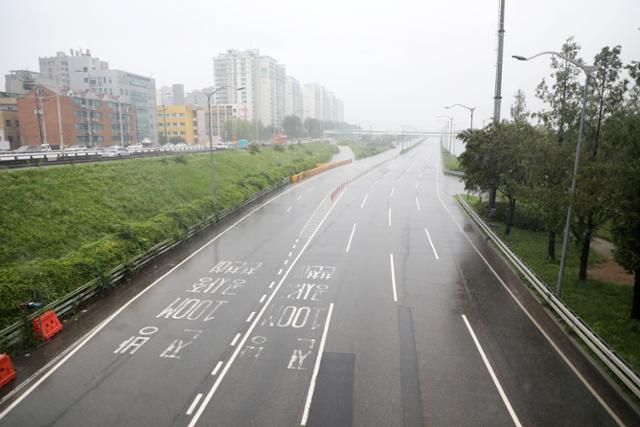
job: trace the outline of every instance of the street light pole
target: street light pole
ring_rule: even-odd
[[[565,225],[562,246],[562,252],[555,293],[559,298],[561,295],[563,278],[566,261],[570,228],[573,206],[573,200],[575,196],[576,188],[576,184],[581,150],[584,134],[584,119],[588,94],[589,80],[595,68],[594,66],[584,65],[560,53],[552,51],[544,51],[528,58],[513,54],[513,58],[522,61],[526,61],[544,55],[554,55],[566,60],[581,69],[585,74],[585,83],[582,98],[582,108],[580,116],[579,130],[573,169],[571,184],[570,196]]]
[[[447,106],[443,107],[446,109],[450,109],[457,106],[460,107],[467,109],[470,113],[470,129],[473,129],[473,121],[474,111],[476,107],[470,107],[463,104],[455,104]]]
[[[438,118],[436,119],[447,119],[449,122],[449,136],[447,146],[447,151],[451,152],[452,139],[453,129],[453,117],[445,115],[441,115],[436,117]]]
[[[215,162],[213,152],[213,142],[212,130],[213,122],[212,118],[211,99],[216,93],[223,89],[227,88],[231,88],[239,91],[245,89],[245,87],[233,88],[229,86],[222,86],[209,93],[204,93],[207,97],[208,112],[209,120],[209,140],[210,156],[212,175],[212,204],[215,215],[216,199],[215,170]],[[219,116],[219,107],[217,111],[217,116]],[[220,133],[219,126],[218,128],[218,136]]]

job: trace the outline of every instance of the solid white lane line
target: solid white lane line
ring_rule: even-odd
[[[189,255],[160,277],[150,284],[129,300],[86,334],[77,340],[65,351],[60,353],[60,357],[57,356],[49,363],[54,362],[54,366],[43,374],[27,389],[0,413],[0,421],[57,370],[116,317],[134,302],[161,281],[203,250],[235,227],[243,221],[269,204],[288,193],[300,187],[296,186],[288,189],[268,200],[243,216]],[[30,377],[17,387],[18,391],[22,389],[22,385],[36,378],[41,373],[40,369],[35,375]],[[307,184],[319,176],[319,174],[300,184],[301,185]],[[4,402],[6,398],[13,394],[10,392],[1,400]],[[45,367],[50,366],[48,363]]]
[[[434,255],[437,261],[439,258],[437,252],[427,228],[425,226],[424,230],[428,239],[429,243],[430,244],[433,251]]]
[[[389,198],[390,197],[394,197],[393,196],[395,190],[395,187],[392,187],[390,194]]]
[[[212,372],[211,373],[212,376],[215,376],[218,372],[222,366],[223,364],[223,362],[222,361],[218,361],[218,362],[215,366]]]
[[[198,393],[192,403],[189,407],[186,413],[187,416],[190,416],[192,414],[201,398],[202,398],[203,393]]]
[[[394,261],[393,254],[390,254],[390,260],[391,278],[392,282],[393,296],[394,302],[397,302],[397,293],[396,289],[395,272]]]
[[[368,197],[368,193],[367,193],[364,198],[361,204],[360,208],[363,208],[366,202]]]
[[[305,426],[307,422],[310,407],[315,387],[316,380],[318,373],[325,345],[331,319],[334,303],[330,303],[326,321],[325,322],[324,328],[315,363],[308,391],[301,421],[301,425]]]
[[[271,302],[272,301],[291,271],[312,241],[316,234],[346,191],[341,192],[336,200],[329,208],[317,227],[312,233],[308,240],[304,244],[302,248],[270,296],[268,301],[262,308],[245,333],[240,343],[236,348],[223,368],[222,371],[205,397],[202,403],[188,425],[188,427],[194,427],[218,388],[235,360],[238,356],[244,344],[250,336]],[[325,196],[318,208],[328,198]]]
[[[421,209],[417,195],[415,199],[416,203],[417,211],[420,211]]]
[[[286,213],[288,213],[292,210],[293,206],[292,207],[291,205],[287,208]]]
[[[259,302],[259,303],[263,303],[267,296],[266,294],[263,294],[260,299]]]
[[[470,334],[493,381],[514,423],[517,427],[521,427],[521,424],[518,418],[495,373],[490,362],[487,357],[472,328],[465,314],[462,314],[462,317]]]
[[[347,245],[345,251],[347,253],[349,252],[352,241],[357,225],[357,223],[354,223]]]
[[[247,316],[246,322],[251,322],[251,321],[256,313],[254,310],[253,313],[252,311],[248,317]]]
[[[555,343],[547,333],[533,317],[498,274],[488,261],[482,254],[463,229],[446,205],[440,195],[439,188],[439,183],[440,159],[436,163],[436,191],[438,199],[453,222],[470,245],[497,279],[506,291],[552,347],[583,384],[619,426],[624,427],[625,425],[622,421],[580,372]]]
[[[389,208],[388,211],[388,226],[391,227],[391,208]]]
[[[241,333],[237,333],[230,344],[231,347],[235,346],[235,345],[240,338],[241,337]]]

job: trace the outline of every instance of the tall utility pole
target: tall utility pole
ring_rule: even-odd
[[[500,0],[498,35],[497,63],[496,66],[495,89],[494,98],[494,110],[493,119],[495,124],[500,124],[501,104],[502,67],[503,65],[504,31],[505,0]]]

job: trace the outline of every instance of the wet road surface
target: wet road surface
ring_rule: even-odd
[[[459,183],[441,174],[438,144],[429,140],[401,156],[396,150],[327,172],[296,185],[255,207],[113,313],[60,361],[2,408],[0,424],[10,426],[197,426],[403,426],[556,425],[605,426],[637,422],[624,403],[539,306],[459,210],[451,196],[461,190]]]

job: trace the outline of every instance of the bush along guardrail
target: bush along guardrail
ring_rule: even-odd
[[[509,261],[537,292],[553,311],[601,361],[613,374],[635,397],[640,399],[640,376],[600,337],[551,291],[548,287],[497,235],[468,204],[462,197],[458,196],[458,201],[468,214],[506,257]]]
[[[27,346],[36,342],[31,326],[32,321],[47,311],[53,310],[59,318],[74,313],[81,304],[94,297],[106,294],[134,272],[139,270],[158,257],[182,243],[200,231],[214,224],[219,222],[241,209],[267,195],[289,184],[289,179],[287,178],[258,192],[243,202],[226,210],[210,216],[191,227],[179,238],[165,240],[150,248],[145,252],[114,268],[105,274],[92,280],[77,288],[60,298],[25,316],[23,320],[16,322],[0,331],[0,353]]]

